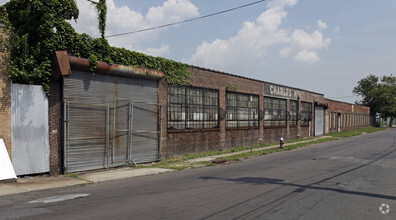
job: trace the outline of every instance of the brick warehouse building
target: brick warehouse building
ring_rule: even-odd
[[[193,66],[189,66],[192,77],[190,86],[176,86],[168,85],[163,79],[160,83],[159,90],[160,103],[166,108],[167,115],[162,115],[162,122],[168,128],[162,130],[163,142],[161,146],[161,155],[164,156],[212,150],[220,150],[237,146],[250,146],[252,133],[254,133],[253,144],[277,142],[282,137],[287,140],[323,135],[327,133],[369,127],[369,115],[370,111],[368,107],[325,99],[323,94],[248,78]],[[192,103],[198,94],[202,99],[201,103]],[[336,114],[340,116],[340,123],[336,119]],[[339,124],[341,129],[335,129]],[[197,113],[197,108],[201,114]],[[194,113],[189,113],[190,109]]]
[[[70,56],[65,52],[57,52],[54,61],[55,70],[54,75],[55,79],[51,86],[51,95],[48,100],[50,161],[50,173],[54,175],[64,173],[117,166],[132,163],[141,163],[159,160],[167,156],[177,155],[193,152],[202,152],[212,150],[219,150],[242,145],[250,145],[252,131],[254,144],[279,141],[280,137],[290,140],[369,126],[369,108],[352,104],[325,99],[323,94],[234,75],[193,66],[189,66],[192,78],[190,86],[169,86],[163,77],[163,73],[157,71],[127,67],[119,65],[110,65],[100,62],[97,71],[93,75],[89,70],[89,60]],[[4,105],[0,119],[1,126],[0,137],[7,141],[7,134],[12,134],[8,107]],[[3,82],[10,82],[4,69],[1,75]],[[15,147],[8,141],[7,146],[10,155]],[[2,104],[11,95],[1,93]],[[2,83],[0,89],[7,92],[8,84]]]

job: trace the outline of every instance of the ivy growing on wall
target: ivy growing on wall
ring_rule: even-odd
[[[0,7],[0,22],[6,25],[9,39],[6,45],[9,51],[9,64],[8,71],[13,81],[19,83],[38,84],[42,85],[48,94],[50,90],[50,83],[52,79],[52,68],[51,57],[56,50],[66,50],[73,55],[84,58],[88,58],[91,65],[91,69],[93,72],[99,60],[112,64],[116,63],[124,65],[135,66],[164,71],[167,82],[173,84],[184,84],[190,77],[190,73],[188,69],[188,65],[163,58],[150,56],[140,53],[121,48],[112,47],[104,37],[106,17],[106,8],[104,0],[97,2],[95,6],[98,12],[99,25],[98,25],[102,38],[95,39],[86,34],[78,34],[66,20],[77,20],[79,13],[75,0],[12,0]],[[4,43],[4,39],[0,42]]]

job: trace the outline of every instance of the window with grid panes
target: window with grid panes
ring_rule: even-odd
[[[300,124],[303,125],[309,125],[309,123],[312,119],[312,104],[310,103],[305,102],[301,102],[301,119]]]
[[[268,97],[264,97],[264,126],[285,126],[286,124],[286,100],[282,99],[272,98]]]
[[[297,118],[298,110],[297,106],[298,102],[297,101],[291,100],[290,103],[290,125],[297,125],[297,121],[298,117]]]
[[[195,129],[218,128],[219,123],[218,119],[219,109],[219,94],[218,90],[181,86],[170,86],[168,89],[168,129]]]
[[[227,92],[227,105],[226,126],[227,128],[244,127],[252,126],[253,122],[255,127],[259,125],[259,119],[258,115],[259,109],[259,103],[258,105],[259,96],[255,95],[251,95],[231,92]]]

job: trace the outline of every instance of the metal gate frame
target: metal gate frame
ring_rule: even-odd
[[[157,157],[157,161],[160,157],[160,150],[162,135],[162,121],[161,119],[163,108],[162,104],[156,103],[151,103],[140,101],[135,101],[131,100],[130,102],[132,107],[130,108],[132,109],[131,114],[131,119],[132,119],[130,124],[131,126],[130,131],[131,129],[131,143],[132,141],[132,137],[134,133],[156,133],[158,136]],[[153,105],[158,107],[159,108],[158,110],[159,112],[157,113],[158,117],[158,123],[157,131],[139,130],[133,130],[133,117],[134,119],[133,110],[136,104],[140,104]],[[133,164],[136,164],[135,160],[132,158],[133,154],[132,153],[132,149],[131,149],[128,160],[129,165],[132,161]]]
[[[70,124],[69,126],[70,118],[70,107],[71,101],[66,101],[65,99],[64,104],[64,125],[63,129],[64,131],[63,135],[64,135],[63,141],[64,147],[63,151],[64,155],[64,163],[65,173],[69,173],[69,168],[70,146]],[[110,139],[109,134],[109,130],[107,125],[109,120],[109,116],[110,108],[108,104],[106,105],[96,104],[85,104],[72,102],[72,104],[90,106],[100,107],[105,108],[105,118],[105,129],[106,129],[105,133],[105,137],[104,162],[104,167],[102,168],[109,168],[108,151],[109,143]],[[86,138],[80,138],[80,140],[86,139],[87,140],[91,139],[96,137],[88,137]],[[83,171],[81,170],[74,170],[71,172],[78,171]],[[99,138],[101,137],[97,137],[95,138]]]
[[[158,103],[149,103],[141,101],[133,101],[132,99],[128,99],[115,97],[113,105],[105,104],[93,104],[77,103],[64,100],[64,162],[65,174],[70,172],[69,160],[70,156],[70,127],[70,104],[90,106],[93,106],[105,109],[105,138],[105,145],[103,163],[103,168],[108,168],[123,165],[137,164],[136,163],[132,153],[133,146],[132,142],[133,134],[146,133],[156,133],[158,136],[157,157],[157,161],[160,157],[160,150],[162,135],[162,122],[161,117],[163,109],[162,105]],[[157,118],[157,131],[141,130],[133,130],[134,109],[137,104],[142,104],[158,106]],[[115,159],[115,138],[117,132],[127,132],[127,140],[125,160],[119,160]],[[128,126],[126,130],[116,128],[117,108],[122,106],[117,104],[119,100],[128,102],[128,115],[127,113]],[[72,170],[71,172],[81,171],[86,169]],[[121,145],[116,147],[121,148]],[[91,139],[87,137],[86,139]]]

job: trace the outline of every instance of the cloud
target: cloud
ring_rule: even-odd
[[[304,49],[319,49],[328,48],[329,45],[331,41],[329,38],[323,39],[323,34],[319,31],[315,31],[311,34],[306,33],[305,31],[300,29],[296,29],[293,33],[292,35],[292,39],[295,44],[296,45]]]
[[[155,57],[161,56],[165,56],[163,55],[168,54],[170,53],[170,46],[165,44],[158,48],[150,48],[152,47],[142,50],[140,50],[138,51]]]
[[[179,21],[199,16],[198,8],[188,0],[168,0],[164,2],[162,6],[151,7],[145,15],[140,12],[133,10],[126,6],[119,7],[115,5],[114,0],[107,0],[107,15],[106,36],[139,30]],[[86,33],[94,37],[99,37],[100,35],[97,26],[97,14],[92,4],[87,1],[76,1],[80,12],[78,23],[70,22],[78,33]],[[163,28],[157,30],[130,35],[108,38],[110,44],[114,46],[137,50],[142,44],[158,39],[161,33],[167,30],[169,28]]]
[[[289,47],[282,49],[279,53],[279,54],[282,58],[286,58],[289,57],[292,52],[292,49]]]
[[[299,52],[293,58],[296,62],[310,64],[312,64],[316,62],[320,61],[320,59],[316,52],[312,51],[303,50]]]
[[[296,29],[290,33],[289,29],[283,29],[282,24],[287,15],[284,7],[296,5],[298,0],[275,0],[268,3],[267,8],[255,21],[245,22],[236,35],[227,39],[217,39],[210,42],[203,41],[196,49],[195,53],[189,58],[183,61],[196,65],[236,72],[236,68],[243,69],[242,64],[246,67],[252,64],[265,64],[273,55],[273,48],[278,48],[279,56],[283,58],[293,57],[293,61],[311,64],[320,61],[317,51],[323,49],[327,49],[332,41],[328,38],[325,38],[322,33],[318,30],[308,33],[300,29]],[[318,24],[323,28],[327,25],[319,19]]]
[[[245,22],[237,34],[237,35],[228,39],[217,39],[211,42],[204,42],[198,47],[192,57],[184,61],[198,65],[220,68],[228,68],[233,65],[238,65],[238,63],[243,63],[247,65],[252,62],[262,59],[261,57],[267,53],[266,49],[273,45],[289,42],[290,38],[285,30],[279,28],[287,14],[281,6],[295,3],[297,1],[288,1],[273,1],[271,6],[258,17],[255,21],[249,22]]]
[[[274,0],[269,2],[267,8],[271,8],[280,7],[282,8],[286,6],[292,6],[296,4],[297,4],[298,0]]]
[[[326,29],[327,28],[327,24],[324,22],[320,20],[318,20],[317,24],[320,29]]]
[[[336,26],[333,30],[335,33],[339,32],[340,28],[340,26]]]
[[[166,23],[177,22],[184,20],[184,19],[194,17],[199,15],[197,7],[188,0],[168,0],[163,3],[163,6],[153,7],[150,8],[146,16],[147,21],[152,25],[158,26],[159,25],[163,25],[165,20]]]

